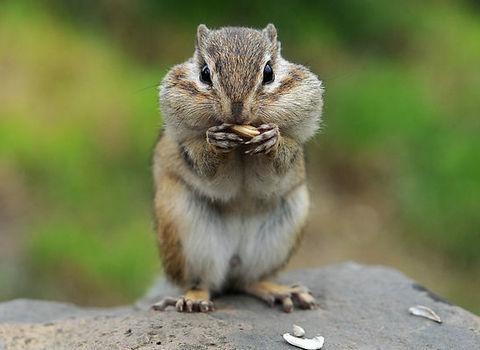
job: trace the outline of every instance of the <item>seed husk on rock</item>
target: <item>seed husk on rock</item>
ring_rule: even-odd
[[[431,309],[425,306],[419,305],[414,306],[409,308],[409,312],[413,315],[423,317],[434,321],[438,323],[442,323],[442,321],[440,317]]]
[[[297,325],[294,324],[293,327],[293,335],[296,337],[303,337],[305,334],[305,330],[301,327]]]
[[[318,350],[322,348],[324,344],[324,337],[320,336],[317,336],[313,338],[302,338],[296,337],[292,335],[289,333],[284,333],[283,336],[284,340],[290,344],[299,348],[306,350]]]

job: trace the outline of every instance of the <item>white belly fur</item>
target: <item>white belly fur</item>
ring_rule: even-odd
[[[187,278],[192,281],[200,281],[214,291],[219,291],[223,289],[227,280],[240,281],[247,283],[258,280],[261,276],[267,274],[282,264],[287,257],[295,243],[296,237],[304,223],[308,212],[309,201],[307,188],[304,184],[290,193],[268,212],[254,213],[246,213],[240,210],[226,214],[212,211],[212,207],[187,192],[175,199],[174,208],[181,214],[180,236],[186,261],[186,270]],[[239,264],[232,269],[230,262],[233,256],[238,256]]]

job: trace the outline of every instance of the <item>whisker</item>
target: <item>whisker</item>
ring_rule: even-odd
[[[146,90],[148,90],[154,88],[158,88],[158,87],[160,83],[159,82],[157,83],[153,84],[155,85],[150,85],[137,90],[133,92],[134,94],[142,92]]]

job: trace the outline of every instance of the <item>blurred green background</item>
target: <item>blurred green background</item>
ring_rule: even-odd
[[[441,295],[480,314],[480,8],[476,1],[407,1],[397,2],[357,0],[231,2],[221,1],[31,1],[19,0],[0,3],[0,301],[16,297],[30,297],[65,300],[88,305],[113,305],[129,302],[140,296],[161,270],[152,229],[150,155],[162,122],[158,111],[156,86],[171,65],[185,61],[192,53],[196,26],[202,22],[211,27],[238,25],[261,27],[272,21],[277,27],[285,58],[308,66],[322,78],[327,86],[324,129],[308,146],[308,164],[313,202],[311,219],[305,241],[289,267],[314,266],[350,259],[373,264],[386,264],[394,266]]]

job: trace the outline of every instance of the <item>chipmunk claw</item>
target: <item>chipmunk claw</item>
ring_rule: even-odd
[[[197,300],[191,299],[185,296],[181,296],[175,304],[175,309],[179,312],[206,312],[213,311],[213,303],[209,300],[200,300],[202,299]]]
[[[152,309],[150,310],[159,311],[163,311],[169,306],[175,306],[177,302],[178,298],[168,297],[166,297],[154,304],[150,307]]]
[[[254,137],[250,140],[244,143],[250,148],[245,151],[245,154],[257,154],[261,153],[268,154],[276,145],[278,141],[280,135],[278,126],[274,124],[263,124],[256,129],[261,132],[260,135]]]
[[[308,310],[315,309],[317,306],[315,299],[309,290],[302,286],[295,287],[291,286],[291,289],[284,295],[278,295],[277,299],[282,305],[283,311],[289,313],[293,311],[295,305],[302,309]]]
[[[247,293],[265,301],[268,305],[272,306],[276,303],[281,304],[283,311],[288,313],[292,312],[295,305],[302,309],[313,309],[317,307],[315,299],[310,291],[305,287],[297,284],[290,286],[279,285],[274,283],[264,281],[253,284],[246,289]]]
[[[223,124],[218,126],[214,126],[208,129],[206,133],[207,143],[214,147],[216,151],[223,153],[228,153],[240,146],[244,141],[242,138],[230,130],[231,124]]]
[[[212,301],[208,300],[196,300],[190,299],[182,295],[178,300],[175,307],[178,312],[186,312],[190,313],[195,312],[200,312],[204,313],[207,312],[214,311],[214,305]]]
[[[164,311],[167,307],[171,306],[175,307],[177,312],[185,312],[189,313],[196,312],[200,312],[204,313],[207,312],[214,311],[214,305],[212,301],[199,299],[197,300],[192,299],[185,296],[181,296],[177,298],[169,297],[165,298],[151,306],[151,309],[155,311]]]
[[[292,289],[292,297],[297,305],[301,308],[304,309],[314,309],[318,306],[314,297],[309,289],[302,285],[297,284],[290,286]]]

